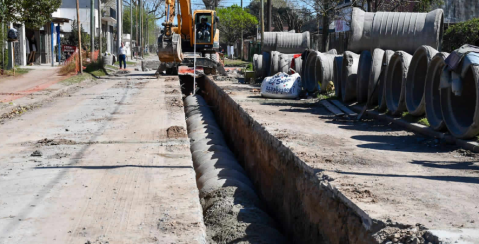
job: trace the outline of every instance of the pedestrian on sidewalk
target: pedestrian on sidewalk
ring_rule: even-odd
[[[123,61],[123,66],[124,68],[122,69],[126,69],[126,49],[123,42],[122,41],[121,46],[119,49],[119,61],[120,71],[122,68],[122,63]]]

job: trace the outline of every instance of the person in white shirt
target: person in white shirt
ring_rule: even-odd
[[[119,64],[121,70],[122,67],[122,61],[123,63],[123,69],[126,69],[126,49],[123,42],[121,43],[121,47],[119,47]]]

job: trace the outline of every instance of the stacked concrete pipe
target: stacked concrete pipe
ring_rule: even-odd
[[[203,98],[196,95],[191,95],[185,98],[185,110],[187,118],[188,133],[191,143],[191,150],[193,157],[193,163],[202,206],[204,211],[205,224],[207,228],[207,237],[212,244],[214,240],[221,240],[227,243],[288,243],[277,229],[276,223],[262,209],[262,205],[255,191],[252,183],[227,146],[220,129],[215,120],[214,115]]]
[[[370,52],[368,51],[363,51],[360,56],[358,66],[356,84],[356,98],[358,102],[358,103],[362,103],[367,102],[368,98],[368,94],[369,80],[371,71],[372,61],[372,56]]]
[[[387,70],[386,77],[386,84],[385,88],[386,92],[386,102],[388,110],[390,111],[392,115],[400,115],[406,110],[405,97],[405,86],[409,67],[412,56],[404,51],[397,51],[391,58],[390,63]]]
[[[372,61],[368,82],[368,105],[376,105],[378,102],[378,96],[379,86],[378,82],[380,81],[381,71],[383,67],[383,62],[385,51],[379,48],[375,48],[373,52],[372,57]]]
[[[343,56],[337,56],[334,58],[333,69],[333,82],[335,89],[335,96],[339,98],[341,98],[341,72],[342,68]]]
[[[320,52],[316,51],[312,51],[308,54],[304,72],[304,76],[302,78],[302,84],[304,89],[309,92],[313,92],[317,91],[318,86],[316,76],[316,72],[318,55],[320,55]]]
[[[428,45],[440,51],[443,32],[443,9],[437,9],[428,13],[411,13],[389,12],[377,12],[373,13],[365,12],[358,8],[353,8],[352,14],[351,31],[351,35],[348,50],[355,52],[360,52],[364,50],[372,50],[376,48],[396,50],[402,50],[408,53],[414,53],[417,48],[423,45]]]
[[[330,52],[332,53],[320,53],[317,58],[316,67],[316,71],[315,73],[316,77],[315,79],[320,83],[321,93],[326,92],[326,87],[327,83],[334,80],[334,61],[336,56],[336,50],[332,49],[335,50]]]
[[[294,65],[296,73],[301,74],[302,74],[302,66],[303,62],[302,57],[298,57],[292,60],[293,63],[294,61]]]
[[[263,67],[263,55],[254,54],[253,59],[253,68],[255,72],[255,76],[258,77],[262,77],[264,72]]]
[[[425,94],[424,98],[425,102],[425,108],[426,116],[430,125],[434,130],[441,131],[447,128],[443,120],[440,101],[440,91],[439,91],[441,75],[445,66],[444,60],[449,56],[449,53],[442,52],[435,55],[430,62],[427,70],[425,88]]]
[[[281,72],[288,73],[292,58],[293,58],[294,54],[280,54],[279,57],[278,64],[278,68],[279,72]]]
[[[269,76],[272,76],[279,72],[279,55],[282,54],[276,51],[272,51],[271,53],[270,68]]]
[[[343,58],[341,70],[341,94],[343,102],[349,102],[353,101],[356,97],[356,86],[357,74],[359,59],[359,55],[355,53],[348,51],[344,51]]]
[[[299,33],[277,32],[264,32],[264,40],[262,46],[262,51],[277,51],[283,53],[289,54],[294,53],[301,53],[306,49],[310,47],[310,33],[306,31],[307,32]]]
[[[469,139],[474,137],[479,134],[479,62],[479,54],[475,53],[469,53],[462,59],[462,65],[457,73],[444,69],[441,78],[440,101],[443,119],[450,133],[457,138],[464,139]]]
[[[386,87],[387,70],[389,66],[390,60],[394,53],[394,51],[390,50],[386,50],[383,56],[382,63],[381,71],[378,82],[379,82],[378,87],[378,95],[377,100],[378,98],[378,109],[380,112],[384,112],[387,108],[386,97],[386,92],[385,85]]]
[[[262,60],[263,68],[263,72],[262,77],[265,77],[270,76],[271,58],[271,52],[263,52],[262,54],[263,62]]]
[[[424,115],[425,111],[425,84],[427,71],[431,61],[434,56],[438,53],[437,50],[429,46],[422,46],[417,49],[412,57],[407,77],[405,91],[406,91],[405,96],[406,94],[405,100],[407,109],[410,114],[416,116],[420,116]]]

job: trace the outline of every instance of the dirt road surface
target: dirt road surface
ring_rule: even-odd
[[[393,226],[397,223],[411,225],[421,224],[446,240],[464,243],[478,243],[479,237],[479,155],[451,145],[446,145],[437,140],[412,133],[391,124],[373,120],[358,122],[352,120],[336,118],[315,100],[311,99],[303,101],[298,100],[266,99],[260,96],[258,87],[226,81],[215,82],[257,121],[263,125],[270,133],[278,138],[306,163],[316,171],[318,176],[327,180],[342,193],[368,214],[371,218],[380,220]]]
[[[72,94],[57,98],[53,101],[14,119],[4,121],[0,128],[0,243],[200,243],[204,242],[205,232],[188,142],[186,134],[176,127],[173,133],[167,134],[168,127],[177,126],[186,128],[179,85],[176,78],[151,79],[153,74],[134,72],[130,75],[100,80],[96,85],[79,90]]]

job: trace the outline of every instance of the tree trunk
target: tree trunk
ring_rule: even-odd
[[[323,23],[322,40],[322,50],[323,52],[327,52],[329,48],[329,22],[330,20],[328,14],[324,14],[323,17]]]
[[[372,0],[367,0],[367,12],[373,12],[372,9]]]

